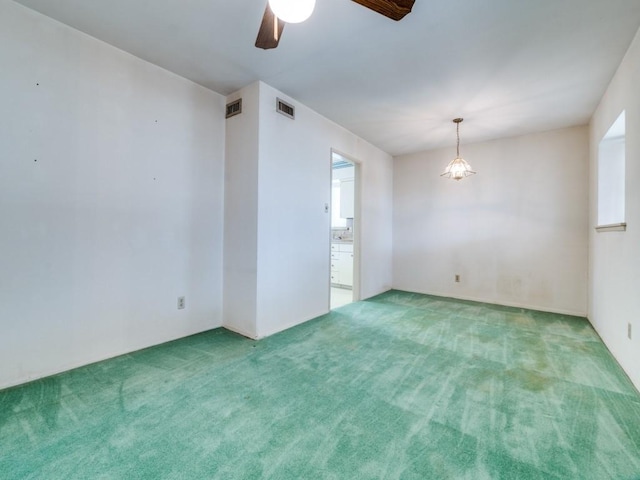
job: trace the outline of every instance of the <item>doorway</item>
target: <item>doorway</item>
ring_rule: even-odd
[[[331,283],[330,308],[333,309],[354,302],[354,275],[356,208],[356,164],[342,155],[332,151],[331,200]]]

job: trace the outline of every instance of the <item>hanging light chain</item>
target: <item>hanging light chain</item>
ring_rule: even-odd
[[[465,119],[461,118],[457,118],[452,121],[457,124],[456,125],[457,145],[457,157],[460,157],[459,148],[460,150],[460,140],[459,129],[460,123]]]

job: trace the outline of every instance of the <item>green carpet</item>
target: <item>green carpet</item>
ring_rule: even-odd
[[[0,392],[0,479],[411,479],[640,479],[640,396],[585,319],[393,291],[349,306],[257,343],[219,329],[99,363]]]

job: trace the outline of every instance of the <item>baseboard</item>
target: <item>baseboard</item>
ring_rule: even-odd
[[[251,334],[241,329],[227,325],[222,324],[222,328],[223,328],[229,331],[250,339],[254,340],[258,340],[260,338],[259,337],[253,334]]]
[[[73,370],[91,365],[132,353],[161,345],[219,328],[223,326],[217,326],[212,328],[208,328],[189,333],[184,335],[172,336],[161,341],[148,344],[142,344],[133,348],[110,352],[82,361],[68,363],[54,369],[45,371],[35,374],[29,374],[20,379],[6,383],[0,383],[0,390],[6,389],[23,385],[43,379],[68,372]]]
[[[504,306],[508,307],[525,309],[529,310],[566,315],[584,318],[588,317],[586,311],[578,311],[558,309],[536,305],[527,304],[515,302],[505,302],[460,295],[454,295],[447,293],[428,291],[421,291],[398,288],[394,288],[394,290],[403,291],[411,293],[417,293],[445,298],[450,298],[460,300]]]
[[[391,287],[383,287],[385,288],[381,290],[376,293],[370,294],[365,297],[361,297],[359,301],[362,300],[366,300],[390,291],[393,290],[395,290]],[[402,290],[400,289],[395,289],[397,290]]]
[[[638,392],[640,396],[640,378],[636,375],[626,369],[623,363],[619,357],[617,350],[612,349],[609,343],[605,339],[599,329],[589,316],[586,317],[595,332],[598,336],[600,340],[624,372],[628,379]]]
[[[330,310],[319,312],[315,314],[300,321],[296,321],[288,323],[274,330],[269,330],[265,333],[261,333],[258,335],[258,339],[265,338],[289,329],[298,326],[327,314],[330,313]]]

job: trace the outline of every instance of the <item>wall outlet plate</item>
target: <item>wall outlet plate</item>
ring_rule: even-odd
[[[180,296],[182,297],[178,297],[177,302],[177,308],[180,309],[185,309],[186,305],[184,296]]]

